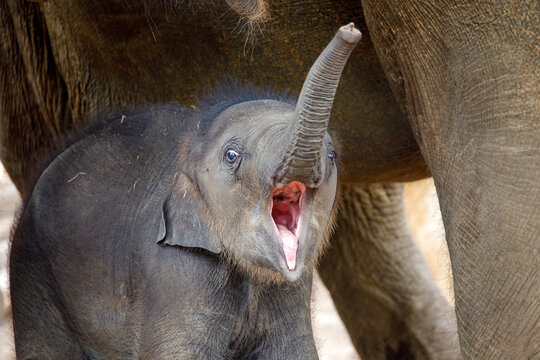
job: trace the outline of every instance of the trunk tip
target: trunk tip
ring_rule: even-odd
[[[340,34],[340,37],[346,42],[351,44],[355,44],[359,42],[362,37],[362,35],[360,31],[356,28],[353,22],[343,26],[338,30],[338,34]]]

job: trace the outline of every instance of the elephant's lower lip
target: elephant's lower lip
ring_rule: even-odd
[[[272,192],[272,198],[271,215],[278,235],[281,241],[283,251],[288,269],[292,272],[296,267],[296,258],[298,247],[298,226],[301,213],[301,200],[305,190],[305,186],[298,181],[294,181],[280,188],[275,188]]]

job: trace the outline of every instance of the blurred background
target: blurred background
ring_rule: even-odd
[[[444,234],[438,203],[432,179],[427,179],[407,184],[405,188],[405,204],[408,223],[419,248],[425,257],[435,280],[449,301],[453,304],[453,297],[452,280]],[[13,218],[20,204],[19,194],[0,163],[0,360],[9,360],[14,359],[10,304],[8,286],[7,260],[9,244],[9,236]],[[313,310],[314,331],[319,350],[320,360],[350,360],[359,359],[355,352],[347,333],[335,309],[329,294],[320,280],[316,278],[313,294]]]

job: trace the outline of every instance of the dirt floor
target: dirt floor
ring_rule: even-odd
[[[444,234],[433,183],[430,179],[408,184],[406,188],[406,206],[408,219],[413,233],[421,250],[426,256],[435,279],[445,294],[451,299],[451,276],[449,272],[448,254],[444,241]],[[14,358],[12,340],[10,307],[9,303],[7,261],[9,232],[14,214],[19,204],[19,198],[18,194],[0,163],[0,360],[9,360]],[[315,284],[313,297],[314,319],[314,330],[321,360],[350,360],[359,359],[353,347],[341,321],[336,312],[328,292],[317,277]]]
[[[16,189],[9,179],[0,163],[0,360],[6,360],[14,358],[13,353],[11,326],[11,319],[10,306],[8,294],[8,282],[7,261],[9,237],[13,216],[19,204],[19,196]]]

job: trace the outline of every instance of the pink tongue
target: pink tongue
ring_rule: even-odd
[[[294,270],[296,265],[296,256],[298,245],[298,241],[296,236],[285,226],[281,224],[278,224],[277,227],[282,241],[282,245],[285,256],[289,270]]]

